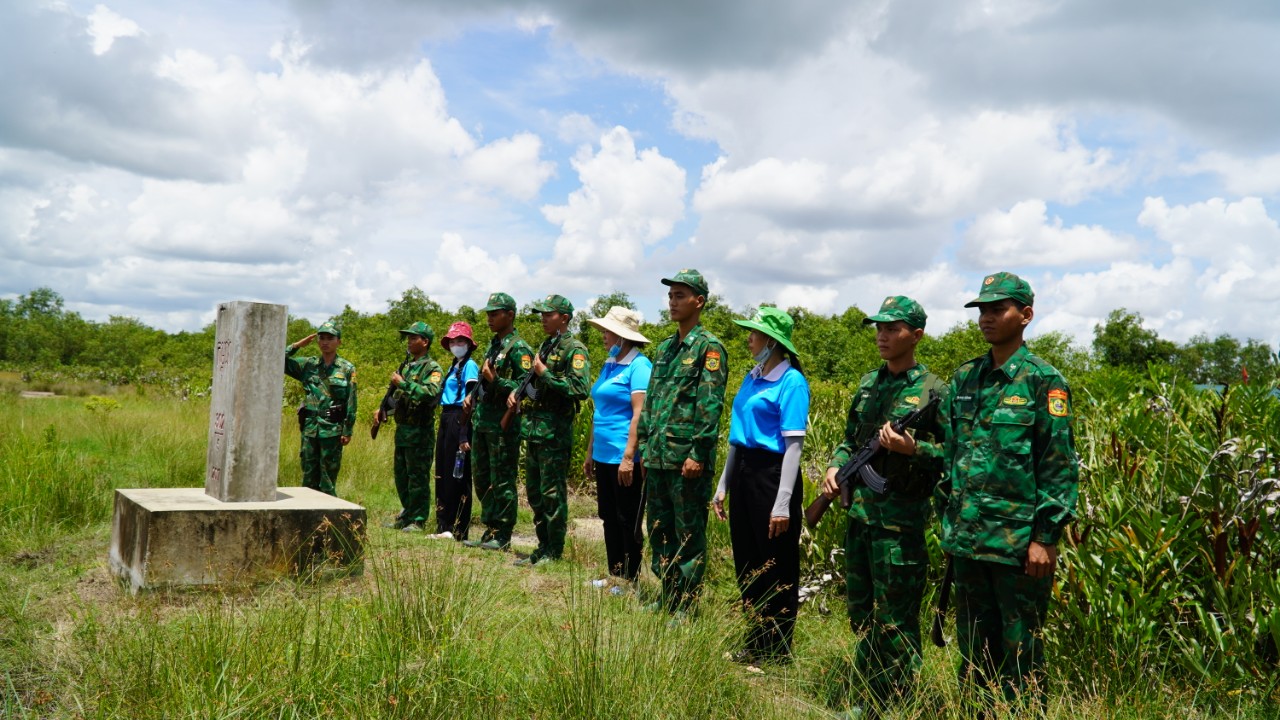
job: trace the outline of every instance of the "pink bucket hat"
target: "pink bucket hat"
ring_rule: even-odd
[[[473,338],[471,325],[464,321],[457,321],[452,324],[446,333],[442,336],[440,341],[442,346],[446,351],[449,350],[449,342],[451,339],[461,337],[466,339],[470,344],[472,350],[476,349],[476,344]]]

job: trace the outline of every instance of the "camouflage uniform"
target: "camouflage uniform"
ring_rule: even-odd
[[[682,338],[678,333],[661,342],[657,350],[648,391],[637,429],[637,445],[643,458],[648,491],[647,510],[653,572],[662,579],[664,600],[672,610],[686,605],[699,592],[705,567],[707,513],[714,486],[715,455],[727,381],[727,355],[721,342],[698,324]],[[685,479],[680,471],[686,458],[703,464],[703,474],[697,478]],[[707,288],[699,275],[694,280],[700,287],[685,281],[688,271],[662,282],[691,285],[703,296]]]
[[[294,359],[298,349],[290,346],[285,354],[285,374],[300,381],[304,390],[304,402],[300,413],[301,423],[300,459],[303,475],[303,486],[336,496],[336,481],[340,470],[343,447],[339,438],[352,436],[357,411],[356,370],[353,364],[338,356],[332,365],[325,366],[321,357],[314,356]],[[339,335],[337,330],[331,323],[325,323],[316,332]]]
[[[929,497],[942,471],[942,450],[937,414],[919,420],[911,432],[916,441],[916,453],[912,456],[883,451],[870,462],[873,469],[888,480],[885,494],[878,494],[854,477],[845,546],[846,578],[850,624],[854,633],[866,633],[857,646],[855,664],[875,702],[882,705],[896,698],[910,697],[921,662],[920,609],[929,568],[924,533],[930,514]],[[931,392],[945,393],[943,382],[919,364],[895,376],[884,366],[863,376],[850,406],[844,439],[831,458],[829,467],[841,467],[888,421],[898,420],[929,400]]]
[[[403,380],[392,395],[395,403],[394,418],[396,424],[394,466],[396,488],[403,510],[399,523],[406,525],[411,523],[422,524],[429,516],[431,505],[430,473],[434,456],[435,434],[435,412],[442,390],[442,370],[437,362],[425,353],[420,357],[411,360],[401,373]],[[401,335],[414,334],[424,337],[429,344],[433,338],[431,328],[424,323],[419,322],[401,331]]]
[[[588,353],[587,348],[568,331],[545,339],[538,350],[547,368],[543,376],[536,376],[532,384],[533,397],[524,399],[521,410],[521,437],[525,442],[526,494],[533,513],[538,545],[529,559],[535,562],[541,558],[559,559],[563,553],[568,521],[567,480],[573,449],[573,423],[580,404],[588,395],[590,387]],[[538,312],[553,311],[573,315],[573,306],[561,296],[554,295],[533,307]]]
[[[480,379],[485,395],[474,412],[472,443],[474,480],[476,495],[481,504],[481,522],[488,527],[481,541],[498,540],[502,545],[509,542],[517,518],[517,489],[520,427],[514,422],[505,432],[501,427],[501,420],[506,411],[507,396],[517,387],[520,378],[532,368],[532,350],[514,329],[503,338],[493,337],[483,360],[492,362],[497,376],[491,384]],[[485,309],[515,309],[515,300],[505,293],[494,293]]]
[[[942,412],[946,442],[946,478],[936,491],[942,523],[942,549],[951,555],[956,586],[957,636],[961,655],[960,680],[983,686],[998,684],[1010,701],[1026,689],[1043,694],[1043,649],[1040,628],[1044,620],[1053,578],[1034,579],[1025,573],[1030,541],[1055,546],[1074,511],[1078,484],[1078,459],[1074,448],[1070,412],[1070,391],[1062,375],[1023,345],[1001,367],[994,367],[991,353],[965,363],[955,373]],[[1001,273],[985,278],[983,294],[969,305],[1012,296],[1030,306],[1031,289],[1016,275]]]

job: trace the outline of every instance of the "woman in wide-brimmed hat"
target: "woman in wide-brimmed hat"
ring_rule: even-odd
[[[463,410],[463,400],[472,384],[477,381],[479,373],[477,365],[471,356],[476,347],[470,325],[463,320],[454,323],[439,341],[453,359],[444,381],[440,404],[441,412],[436,445],[435,466],[436,512],[436,534],[429,537],[464,541],[467,537],[471,517],[472,493],[470,450],[470,424]]]
[[[586,321],[600,330],[609,355],[591,392],[594,407],[584,472],[597,480],[598,512],[603,521],[609,575],[633,584],[639,573],[643,551],[643,536],[641,528],[643,488],[640,458],[636,457],[637,424],[652,370],[652,362],[638,349],[649,341],[639,330],[639,316],[633,310],[613,305],[604,317]],[[610,585],[609,578],[593,581],[598,588]],[[624,586],[613,584],[611,591],[617,593],[625,592]]]
[[[751,329],[747,344],[757,364],[748,374],[733,401],[728,456],[712,505],[719,519],[726,519],[724,504],[726,496],[732,496],[728,516],[736,575],[749,625],[744,648],[731,655],[733,660],[752,665],[762,661],[789,661],[799,597],[799,545],[802,493],[799,470],[800,456],[807,425],[810,394],[808,384],[800,369],[797,351],[791,340],[793,320],[787,313],[772,307],[761,307],[751,320],[735,320],[737,324]]]

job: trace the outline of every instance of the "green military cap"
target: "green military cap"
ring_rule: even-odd
[[[535,301],[532,305],[533,311],[541,313],[544,312],[557,312],[570,315],[574,313],[574,308],[571,302],[563,296],[555,294],[547,296],[543,301]]]
[[[708,287],[706,282],[701,273],[695,269],[681,269],[674,277],[661,279],[664,285],[682,284],[691,287],[697,295],[708,296]]]
[[[756,330],[776,340],[793,354],[799,355],[792,342],[791,337],[794,325],[794,320],[789,314],[774,307],[763,306],[759,308],[752,320],[734,320],[735,323],[741,326]]]
[[[406,328],[399,331],[401,336],[410,335],[416,335],[422,337],[429,343],[434,340],[434,334],[431,327],[423,321],[417,321]]]
[[[911,298],[904,296],[891,296],[884,299],[877,314],[863,319],[863,324],[868,325],[879,322],[889,322],[902,321],[915,328],[924,329],[926,324],[927,316],[921,305]]]
[[[341,330],[331,321],[327,321],[321,325],[315,330],[316,334],[329,334],[341,339]]]
[[[1034,294],[1030,285],[1016,274],[1002,271],[986,276],[982,282],[979,296],[965,305],[965,307],[973,307],[983,303],[992,302],[1008,298],[1019,302],[1027,306],[1033,305]]]
[[[482,312],[489,312],[499,310],[508,310],[515,311],[517,306],[513,297],[506,293],[498,292],[490,295],[488,299],[488,303],[482,310]]]

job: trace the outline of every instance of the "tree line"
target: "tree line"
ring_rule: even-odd
[[[128,316],[112,316],[105,322],[88,320],[66,308],[64,298],[50,287],[39,287],[12,300],[0,299],[0,362],[7,367],[53,369],[74,366],[118,371],[124,381],[151,373],[177,373],[197,380],[209,374],[214,335],[212,323],[198,332],[167,333]],[[1242,383],[1274,385],[1280,362],[1269,344],[1258,340],[1200,334],[1181,344],[1163,338],[1145,326],[1141,315],[1120,307],[1095,326],[1091,346],[1085,347],[1059,332],[1038,335],[1030,341],[1033,350],[1074,380],[1103,367],[1145,371],[1149,365],[1168,366],[1181,378],[1196,384],[1233,385]],[[343,330],[342,354],[363,369],[378,371],[395,366],[404,350],[397,330],[424,319],[440,335],[456,320],[468,320],[482,349],[490,338],[483,313],[468,304],[448,311],[416,286],[389,300],[385,312],[361,313],[348,306],[332,318]],[[786,308],[795,320],[794,340],[801,353],[804,370],[811,380],[848,385],[879,364],[872,329],[861,324],[867,313],[853,306],[838,314],[825,315],[800,307]],[[944,330],[930,328],[917,350],[918,359],[945,378],[962,362],[988,349],[975,322],[969,321]],[[747,331],[732,320],[754,314],[754,307],[734,309],[713,293],[703,313],[703,323],[727,345],[734,375],[744,374],[751,364],[744,345]],[[590,307],[579,309],[573,328],[591,351],[593,366],[598,368],[606,355],[598,333],[581,320],[604,315],[612,304],[637,309],[626,293],[616,292],[598,298]],[[543,337],[537,316],[526,303],[516,321],[521,334],[536,345]],[[640,330],[656,342],[675,331],[664,311]],[[312,331],[310,322],[290,316],[288,338],[296,340]],[[437,344],[432,354],[443,354]]]

